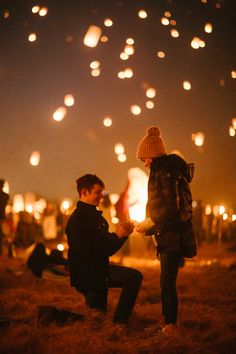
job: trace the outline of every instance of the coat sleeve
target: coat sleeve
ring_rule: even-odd
[[[179,182],[179,174],[174,171],[165,171],[160,174],[156,174],[154,186],[153,185],[154,190],[150,199],[149,203],[152,221],[156,224],[159,225],[174,221],[177,217],[180,210],[180,201],[178,184]]]

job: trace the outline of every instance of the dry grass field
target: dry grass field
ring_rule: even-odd
[[[216,244],[202,246],[197,257],[193,260],[187,261],[184,267],[179,270],[178,287],[180,304],[179,313],[179,332],[174,337],[169,338],[160,333],[151,333],[146,329],[161,323],[162,319],[159,280],[159,266],[152,253],[149,260],[143,260],[132,258],[126,258],[125,263],[140,269],[144,276],[143,286],[138,297],[134,312],[128,326],[114,325],[112,321],[112,314],[119,295],[119,289],[111,289],[109,295],[109,309],[107,317],[86,308],[82,296],[69,286],[69,281],[67,277],[53,276],[46,272],[42,279],[35,278],[19,259],[9,259],[4,256],[0,256],[0,291],[1,295],[0,310],[0,315],[11,319],[9,323],[0,321],[0,352],[8,354],[12,353],[23,354],[31,353],[35,354],[62,353],[66,354],[75,353],[158,353],[197,353],[201,354],[216,353],[236,353],[236,262],[234,250],[227,251],[230,245],[223,245],[220,250]],[[84,320],[60,325],[55,323],[41,324],[37,321],[39,305],[52,306],[84,315]]]

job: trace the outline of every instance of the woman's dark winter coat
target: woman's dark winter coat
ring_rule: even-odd
[[[119,250],[128,237],[120,239],[115,233],[110,233],[108,223],[102,215],[102,212],[98,211],[95,206],[79,201],[76,208],[70,217],[66,227],[66,232],[69,246],[68,255],[69,266],[71,285],[81,290],[92,290],[106,288],[109,277],[109,257]]]

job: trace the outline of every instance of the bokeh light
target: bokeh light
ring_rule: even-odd
[[[132,114],[135,115],[140,115],[141,114],[141,110],[140,106],[136,105],[132,105],[130,108]]]
[[[40,159],[40,153],[37,151],[33,151],[31,154],[30,159],[30,163],[32,166],[36,166],[39,165]]]
[[[62,106],[58,108],[53,114],[53,118],[54,120],[59,122],[63,120],[67,112],[66,108]]]
[[[112,125],[112,121],[111,117],[105,117],[103,121],[103,125],[106,127],[110,127]]]
[[[70,107],[74,105],[75,101],[74,96],[71,94],[67,94],[64,98],[64,102],[65,106]]]
[[[143,19],[147,18],[147,12],[145,10],[141,9],[140,11],[139,9],[138,16],[139,18]]]
[[[123,154],[125,150],[124,145],[121,143],[117,143],[116,145],[115,143],[114,150],[117,155]]]

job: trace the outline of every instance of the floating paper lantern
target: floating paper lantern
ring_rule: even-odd
[[[141,114],[141,110],[140,106],[136,105],[132,105],[130,108],[132,114],[136,115],[140,115]]]
[[[175,29],[171,29],[170,33],[173,38],[178,38],[179,36],[179,32]]]
[[[112,193],[109,195],[110,199],[112,205],[115,205],[119,199],[119,197],[120,197],[118,193]]]
[[[127,53],[123,52],[120,54],[120,58],[123,60],[128,60],[129,59],[129,55]]]
[[[154,98],[156,95],[156,89],[151,87],[147,89],[146,92],[146,96],[149,98]]]
[[[31,43],[32,42],[36,41],[37,37],[35,33],[31,33],[30,35],[29,33],[28,39]]]
[[[40,160],[40,153],[38,151],[34,151],[31,153],[30,160],[30,164],[33,166],[37,166],[39,164]]]
[[[100,67],[100,62],[97,60],[93,61],[90,63],[90,68],[92,69],[96,69]]]
[[[201,46],[199,46],[200,39],[198,37],[194,37],[191,42],[191,46],[192,48],[197,49]]]
[[[229,128],[229,134],[231,137],[235,136],[236,133],[234,128],[235,127],[231,126]]]
[[[118,224],[119,223],[119,219],[116,217],[112,217],[112,223],[114,224]]]
[[[8,181],[5,181],[3,187],[2,188],[3,192],[7,193],[8,195],[9,193],[9,185]]]
[[[71,94],[69,94],[65,96],[64,99],[64,104],[69,107],[73,106],[75,101],[74,98],[75,97]]]
[[[42,7],[39,12],[39,15],[43,17],[44,16],[46,16],[48,12],[48,8],[46,7]]]
[[[108,41],[108,37],[104,35],[105,36],[101,36],[100,41],[104,43],[106,43]]]
[[[134,47],[131,45],[125,45],[124,52],[128,55],[133,55],[134,53]]]
[[[177,25],[176,24],[176,20],[172,20],[174,19],[170,20],[170,24],[173,26]]]
[[[8,19],[10,16],[10,12],[7,10],[5,10],[3,14],[4,19]]]
[[[235,130],[236,130],[236,118],[232,118],[232,125]]]
[[[204,46],[206,45],[204,40],[200,40],[199,42],[199,46],[202,48],[206,47]]]
[[[204,141],[204,134],[201,132],[196,133],[192,134],[192,140],[194,141],[195,145],[200,147],[201,146],[203,145]]]
[[[142,19],[148,18],[147,17],[147,12],[145,10],[141,9],[140,11],[139,9],[138,16],[139,17]]]
[[[165,58],[165,52],[161,51],[158,51],[157,56],[161,59]]]
[[[234,79],[236,79],[236,70],[232,70],[231,73],[231,77]]]
[[[225,207],[222,205],[220,205],[219,208],[219,215],[223,215],[225,211]]]
[[[130,37],[126,39],[126,44],[131,45],[135,44],[134,43],[134,39]]]
[[[122,163],[126,161],[127,157],[126,154],[119,154],[117,157],[118,161]]]
[[[111,27],[113,25],[113,21],[109,18],[108,18],[104,20],[104,25],[107,27]]]
[[[224,221],[228,219],[228,214],[227,213],[223,213],[223,216],[222,217]]]
[[[100,76],[101,71],[100,68],[95,69],[91,70],[91,74],[93,77],[97,77]]]
[[[133,77],[133,70],[130,68],[126,68],[124,72],[126,78],[130,78]]]
[[[165,17],[171,17],[171,13],[168,11],[167,10],[164,14]]]
[[[236,221],[236,214],[233,214],[232,217],[232,222]]]
[[[118,77],[121,79],[125,79],[126,77],[125,73],[123,72],[125,71],[121,71],[119,72],[118,73]]]
[[[89,27],[86,33],[83,41],[86,46],[91,47],[96,47],[98,43],[102,33],[102,31],[100,27],[93,25]]]
[[[117,155],[123,154],[125,150],[124,145],[121,143],[117,143],[116,145],[115,143],[114,150]]]
[[[110,117],[106,117],[105,119],[104,117],[103,124],[105,127],[110,127],[112,124],[112,119]]]
[[[58,122],[63,120],[67,112],[66,108],[62,106],[63,107],[60,107],[55,111],[53,115],[53,119],[56,121],[58,121]]]
[[[149,100],[149,101],[146,102],[146,107],[149,109],[153,109],[155,105],[154,102]]]
[[[205,208],[205,215],[211,215],[212,211],[212,208],[210,204],[207,204]]]
[[[188,91],[189,90],[191,90],[191,83],[188,81],[184,81],[183,84],[183,88]]]
[[[204,29],[206,33],[212,33],[212,30],[213,28],[211,23],[207,23],[206,22],[205,27]]]
[[[161,19],[161,23],[165,26],[169,25],[169,19],[165,17],[162,17]]]
[[[40,11],[40,6],[33,6],[32,9],[32,13],[36,14],[37,13]]]
[[[63,244],[57,244],[57,250],[61,251],[62,252],[63,252],[65,247],[64,246]]]
[[[43,213],[43,212],[47,205],[46,200],[44,198],[40,198],[40,199],[34,202],[34,211],[39,213]]]
[[[22,195],[21,194],[17,194],[13,196],[13,208],[14,212],[19,213],[19,212],[24,210],[24,199]]]

